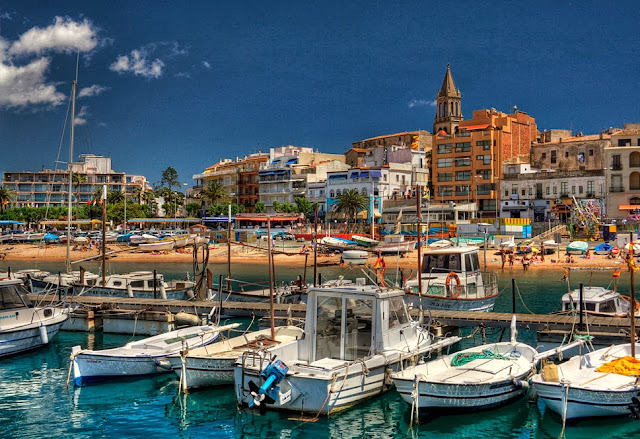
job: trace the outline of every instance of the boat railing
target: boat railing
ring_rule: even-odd
[[[459,277],[460,286],[455,279],[451,279],[447,285],[440,282],[428,284],[425,289],[423,280],[423,294],[428,295],[447,297],[453,297],[461,299],[479,299],[493,296],[498,294],[498,280],[497,273],[493,272],[477,272],[474,274]]]

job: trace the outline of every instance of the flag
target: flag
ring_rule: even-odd
[[[3,205],[7,205],[9,202],[9,200],[4,200],[3,203]]]
[[[90,207],[93,203],[93,200],[89,200],[88,202],[87,200],[87,203]]]
[[[615,270],[612,276],[614,278],[619,278],[621,274],[621,270],[619,269]]]

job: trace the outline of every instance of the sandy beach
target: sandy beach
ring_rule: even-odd
[[[530,263],[528,270],[561,269],[568,267],[579,269],[598,268],[596,269],[627,269],[622,258],[610,259],[603,255],[593,255],[589,258],[573,255],[574,263],[568,263],[562,250],[559,254],[547,255],[542,262],[539,257]],[[0,246],[0,260],[5,262],[16,261],[28,261],[32,260],[54,262],[64,262],[66,258],[66,247],[61,245],[11,244]],[[190,247],[163,253],[142,253],[134,247],[113,244],[107,246],[107,252],[113,252],[108,255],[109,260],[143,262],[190,262],[194,259]],[[313,252],[308,253],[307,258],[294,248],[286,248],[284,252],[276,247],[274,258],[275,265],[304,266],[306,258],[307,266],[313,266]],[[242,246],[232,245],[232,263],[236,264],[266,262],[266,251]],[[417,250],[402,257],[392,256],[384,256],[387,267],[396,266],[412,270],[417,270]],[[213,263],[227,263],[227,249],[225,244],[210,245],[210,254],[209,261]],[[493,249],[487,249],[486,256],[487,265],[490,270],[502,271],[501,256]],[[71,261],[100,256],[99,250],[94,248],[86,251],[78,250],[71,250]],[[340,254],[326,255],[318,253],[318,266],[340,265]],[[504,264],[504,271],[523,271],[522,258],[517,255],[511,267],[508,261]],[[368,265],[373,265],[377,258],[373,252],[368,261]],[[484,253],[481,249],[479,257],[482,265],[484,262]]]

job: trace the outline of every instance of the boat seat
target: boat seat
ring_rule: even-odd
[[[268,339],[261,339],[259,340],[255,340],[251,342],[244,344],[245,345],[235,347],[234,349],[258,349],[271,346],[278,344],[280,344],[280,341]]]
[[[310,363],[310,366],[315,367],[319,367],[325,369],[334,369],[340,367],[344,367],[347,363],[346,361],[338,359],[324,358]]]

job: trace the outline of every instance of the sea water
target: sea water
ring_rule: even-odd
[[[113,381],[79,388],[67,383],[71,347],[78,344],[84,348],[99,349],[120,346],[131,340],[131,336],[61,331],[48,346],[31,352],[0,360],[0,432],[3,438],[68,438],[91,437],[127,438],[131,437],[224,438],[397,438],[411,437],[444,438],[558,438],[562,428],[562,418],[546,409],[541,402],[531,403],[527,397],[502,408],[472,414],[443,416],[410,428],[409,406],[393,391],[363,403],[346,412],[312,422],[296,419],[293,415],[269,412],[263,414],[237,409],[233,389],[229,387],[202,390],[179,396],[177,377],[170,373],[142,379]],[[512,307],[511,278],[517,278],[516,307],[518,312],[546,313],[560,309],[560,296],[567,291],[562,269],[524,272],[515,268],[499,273],[502,293],[496,304],[496,311],[510,312]],[[587,419],[567,425],[566,438],[625,438],[640,437],[640,421],[623,418]],[[168,278],[181,278],[189,269],[191,264],[136,264],[111,262],[111,269],[118,272],[156,268]],[[611,281],[611,271],[571,272],[570,287],[577,288],[579,283],[608,286]],[[252,281],[265,280],[258,267],[234,264],[234,278]],[[302,267],[279,269],[277,276],[282,280],[291,280],[302,271]],[[319,270],[326,279],[349,274],[342,269],[332,267]],[[535,338],[535,332],[521,327],[518,338],[528,342]],[[628,274],[623,273],[619,288],[624,294],[629,290]],[[478,333],[474,338],[465,339],[462,347],[482,343]],[[45,264],[37,268],[57,271],[60,264]],[[501,331],[487,329],[487,338],[496,339]],[[13,269],[28,268],[34,264],[10,263]],[[225,266],[213,266],[214,271],[226,271]],[[395,273],[387,266],[387,273],[392,279]]]

